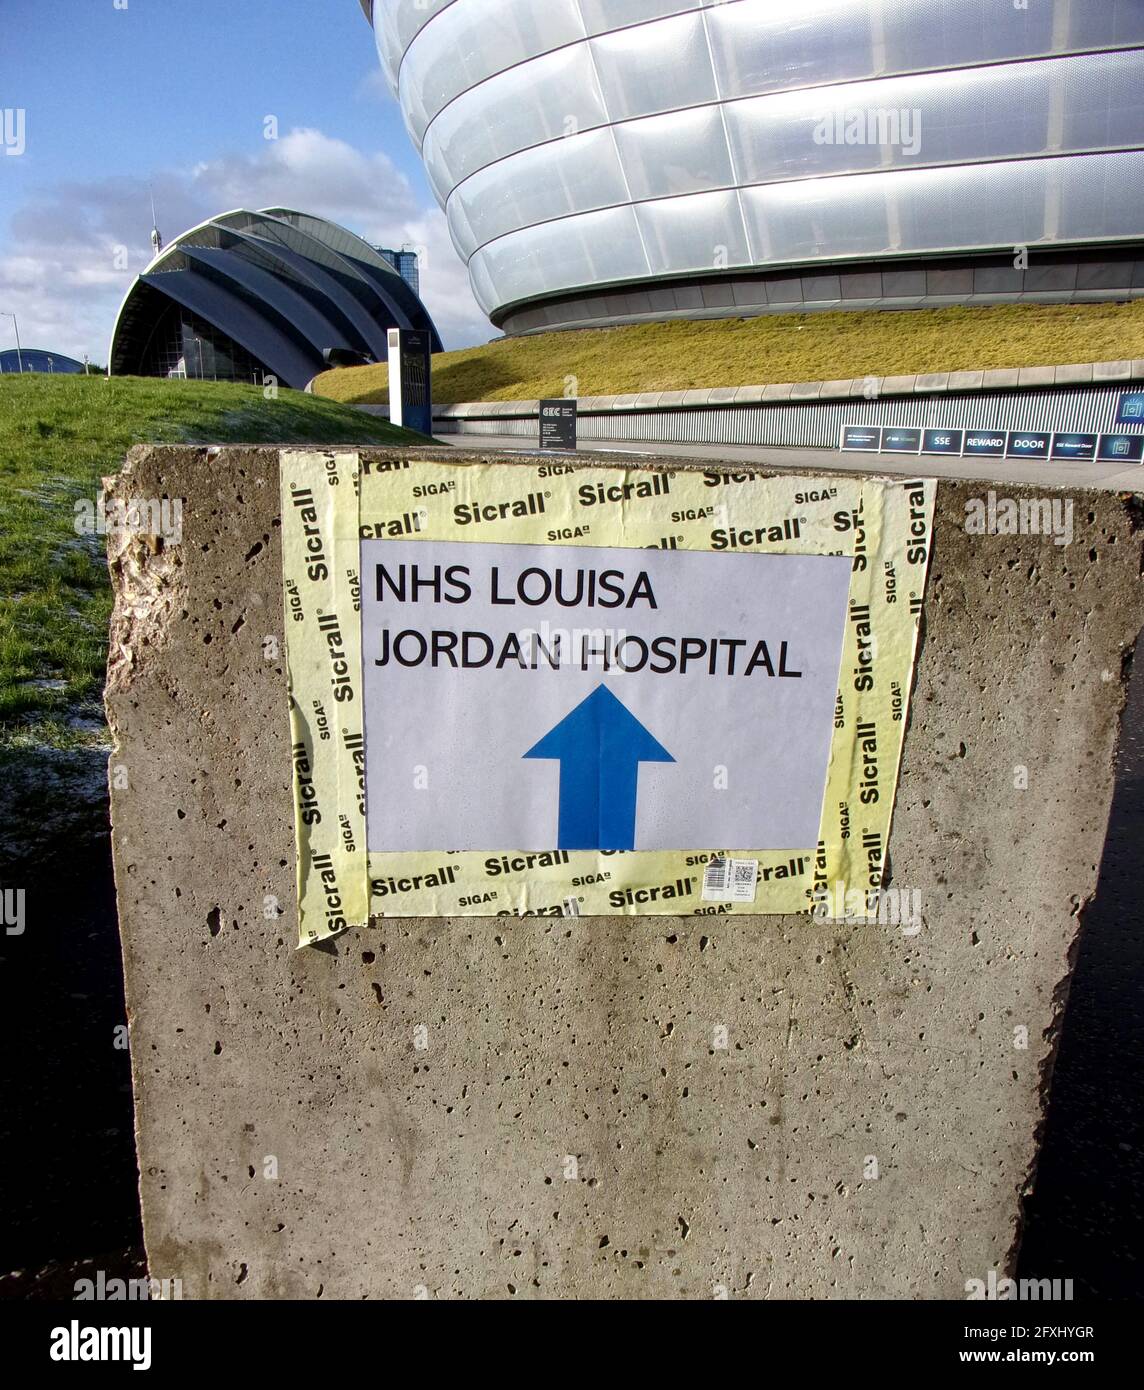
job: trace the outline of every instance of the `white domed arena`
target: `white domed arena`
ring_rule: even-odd
[[[483,309],[496,325],[512,333],[676,317],[714,317],[798,310],[1094,300],[1144,294],[1144,0],[793,0],[362,0],[386,74]]]

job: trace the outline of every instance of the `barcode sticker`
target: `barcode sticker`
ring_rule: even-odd
[[[758,872],[758,861],[749,859],[731,859],[717,858],[710,861],[704,872],[702,895],[703,900],[718,901],[755,902]]]

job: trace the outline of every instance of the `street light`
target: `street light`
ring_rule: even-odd
[[[20,344],[18,329],[18,323],[16,314],[5,311],[0,311],[0,316],[10,317],[13,318],[16,341],[18,368],[19,373],[23,375],[22,354]]]

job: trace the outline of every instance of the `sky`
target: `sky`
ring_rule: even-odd
[[[0,0],[0,134],[15,153],[0,152],[0,312],[18,314],[21,344],[106,364],[116,312],[133,279],[151,259],[151,191],[165,243],[208,217],[238,207],[288,206],[330,218],[378,245],[420,249],[422,295],[449,349],[486,341],[496,333],[472,296],[467,276],[380,67],[372,32],[355,0]],[[14,346],[13,320],[0,316],[0,349]]]

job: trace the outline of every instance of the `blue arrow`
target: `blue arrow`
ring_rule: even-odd
[[[626,850],[634,849],[638,772],[639,762],[672,762],[676,761],[615,696],[602,683],[524,755],[529,759],[560,760],[558,849],[565,850],[601,849]]]

